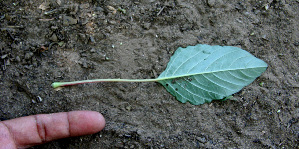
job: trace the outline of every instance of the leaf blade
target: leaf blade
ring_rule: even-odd
[[[165,71],[161,73],[158,78],[160,83],[173,95],[182,103],[189,102],[196,105],[201,104],[215,100],[220,100],[240,90],[245,86],[252,82],[266,70],[267,64],[261,60],[255,57],[246,51],[236,47],[226,46],[213,46],[200,44],[195,46],[190,46],[186,48],[179,48],[171,58]]]

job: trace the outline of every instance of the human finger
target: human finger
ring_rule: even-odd
[[[42,114],[23,117],[5,121],[0,122],[0,144],[2,144],[0,148],[25,148],[40,144],[54,140],[68,137],[85,135],[92,134],[98,132],[104,128],[105,124],[105,120],[103,116],[99,113],[94,111],[73,111],[71,112],[65,112],[50,114]]]

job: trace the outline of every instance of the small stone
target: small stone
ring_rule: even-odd
[[[5,63],[6,66],[9,66],[10,64],[10,60],[8,58]]]
[[[214,7],[218,8],[222,6],[223,5],[223,1],[221,0],[207,0],[207,3],[209,7]]]
[[[127,109],[125,110],[131,111],[132,109],[133,108],[129,105],[125,107]]]
[[[37,96],[37,100],[40,102],[42,102],[42,98],[39,96]]]
[[[14,75],[15,77],[19,77],[20,76],[19,72],[15,72]]]
[[[144,22],[143,27],[148,30],[150,28],[151,24],[149,23],[145,23]]]
[[[261,36],[262,39],[267,40],[268,40],[267,37],[267,35],[265,34]]]
[[[264,6],[265,10],[268,10],[270,6],[268,5],[270,4],[268,4]]]
[[[84,3],[86,4],[81,4],[80,7],[82,9],[86,9],[90,7],[89,3]]]
[[[5,54],[1,56],[1,59],[5,59],[8,55],[9,54]]]
[[[54,42],[58,41],[58,39],[56,35],[57,34],[52,34],[52,35],[49,39]]]
[[[16,56],[15,60],[18,62],[21,62],[21,60],[19,56]]]
[[[216,0],[207,0],[208,6],[212,7],[215,6]]]
[[[116,21],[112,20],[108,22],[113,25],[116,24]]]
[[[91,34],[90,36],[90,40],[93,44],[94,43],[96,42],[93,36]]]
[[[111,6],[107,6],[108,10],[112,11],[112,14],[116,14],[117,10],[113,7]]]
[[[204,137],[198,137],[196,138],[199,142],[203,143],[207,142],[206,138]]]
[[[27,60],[31,59],[31,58],[34,54],[31,52],[29,52],[25,54],[25,59]]]
[[[54,30],[58,29],[58,26],[51,26],[51,29]]]
[[[94,10],[102,12],[104,9],[101,7],[96,7],[96,9]]]
[[[77,24],[78,20],[68,16],[64,16],[63,19],[63,25],[65,26]]]
[[[61,0],[58,0],[56,1],[58,5],[61,5]]]
[[[92,48],[90,51],[90,52],[95,53],[96,52],[95,48]]]
[[[83,62],[82,65],[83,68],[88,68],[88,64],[85,62]]]
[[[61,47],[64,45],[64,42],[62,41],[57,44]]]

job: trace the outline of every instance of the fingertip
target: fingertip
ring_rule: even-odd
[[[105,118],[104,117],[101,113],[97,112],[99,115],[98,114],[99,126],[99,130],[100,132],[103,128],[104,130],[104,128],[106,124]]]
[[[103,115],[98,112],[94,111],[71,111],[73,112],[69,112],[70,133],[71,136],[76,136],[92,134],[96,133],[100,131],[104,128],[106,123],[104,118]]]
[[[90,112],[91,119],[95,120],[93,121],[95,128],[96,126],[95,132],[97,129],[97,132],[102,130],[103,129],[104,129],[106,123],[105,120],[104,116],[100,113],[95,111],[90,111],[91,113]]]

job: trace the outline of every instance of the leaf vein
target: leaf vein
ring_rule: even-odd
[[[225,89],[233,91],[235,90],[232,90],[224,86],[218,84],[210,79],[208,78],[210,77],[206,77],[204,74],[203,77],[204,77],[214,84]]]
[[[242,56],[236,59],[232,62],[231,63],[228,67],[230,67],[233,63],[234,65],[235,61],[239,60],[241,58],[250,57],[252,55],[245,55],[247,56]],[[245,68],[246,68],[246,67],[245,66]]]
[[[249,81],[243,78],[238,77],[231,73],[231,71],[228,71],[228,73],[234,77],[244,81]]]
[[[215,60],[210,64],[206,67],[205,71],[213,64],[219,60],[221,58],[231,53],[238,51],[239,50],[233,50],[235,51],[231,51],[229,52],[224,54],[220,57]],[[211,53],[211,55],[212,55],[212,54]]]
[[[212,73],[214,76],[223,81],[237,86],[241,86],[240,85],[233,82],[231,82],[218,76],[217,74],[213,73]]]
[[[214,93],[215,94],[222,96],[222,95],[216,92],[214,92],[203,87],[203,88],[199,86],[196,85],[196,84],[192,83],[190,84],[194,85],[196,87],[197,87],[209,93]],[[193,78],[196,80],[197,84],[200,84],[200,85],[204,86],[206,85],[201,84],[200,81],[198,81],[196,77]],[[210,94],[209,94],[210,96],[211,98],[212,96]]]
[[[196,96],[200,98],[207,99],[204,97],[194,93],[187,88],[182,86],[181,83],[178,82],[178,85],[189,93],[193,95],[194,96]],[[186,99],[189,99],[190,102],[191,100],[188,98],[184,96]],[[193,98],[192,102],[193,101],[196,102],[194,98]]]
[[[199,51],[191,57],[186,60],[180,64],[180,66],[178,66],[176,70],[172,73],[172,75],[176,73],[178,69],[179,70],[180,69],[183,64],[184,64],[191,59],[198,55],[201,51]]]

